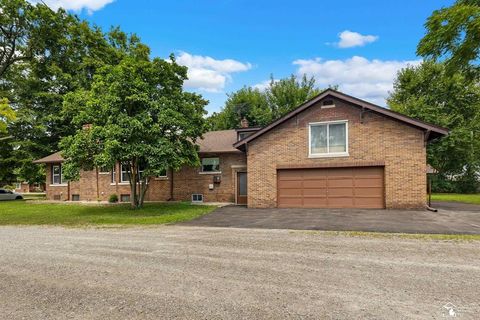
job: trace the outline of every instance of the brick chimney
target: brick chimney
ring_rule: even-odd
[[[248,128],[249,126],[248,120],[244,117],[241,121],[241,128]]]

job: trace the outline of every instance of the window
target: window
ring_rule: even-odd
[[[62,184],[63,179],[63,175],[61,165],[52,165],[52,184]]]
[[[348,130],[347,121],[334,121],[336,122],[320,123],[312,123],[309,127],[309,156],[343,156],[348,155]]]
[[[72,194],[72,201],[80,201],[80,195],[76,194]]]
[[[121,164],[120,167],[121,171],[120,182],[123,183],[129,182],[130,180],[129,174],[130,166],[129,164]],[[138,172],[139,175],[139,179],[142,179],[142,177],[144,170],[143,168],[140,168]]]
[[[192,194],[192,202],[203,202],[203,195],[201,194]]]
[[[21,189],[21,183],[17,182],[16,184],[15,182],[15,189]]]
[[[108,167],[99,167],[99,173],[102,174],[108,174],[110,172],[110,168]]]
[[[121,167],[121,177],[120,182],[124,183],[125,182],[129,182],[129,165],[127,165],[121,164],[120,169]]]
[[[130,202],[130,195],[128,194],[121,194],[120,197],[120,201],[123,202]]]
[[[165,169],[161,171],[161,173],[156,177],[159,178],[166,178],[168,177],[167,172],[167,170]]]
[[[203,158],[202,161],[202,165],[201,172],[220,172],[220,165],[219,158]]]

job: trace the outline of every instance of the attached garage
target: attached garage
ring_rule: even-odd
[[[369,208],[374,209],[385,208],[384,187],[384,167],[353,167],[345,168],[341,168],[319,168],[297,169],[281,169],[277,171],[277,206],[281,208]]]

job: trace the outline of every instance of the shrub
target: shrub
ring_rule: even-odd
[[[109,197],[109,203],[116,203],[118,202],[118,198],[117,194],[111,194]]]
[[[15,186],[11,185],[6,185],[2,188],[8,190],[13,191],[15,190]]]

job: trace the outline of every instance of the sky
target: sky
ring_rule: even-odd
[[[422,60],[415,54],[417,43],[425,33],[424,24],[429,15],[435,10],[452,4],[454,0],[405,0],[399,1],[363,0],[334,1],[312,0],[177,0],[171,1],[151,0],[43,0],[53,8],[62,7],[107,30],[112,26],[120,26],[123,31],[137,34],[152,49],[152,56],[166,58],[172,53],[176,55],[178,63],[189,67],[189,79],[185,84],[185,90],[201,93],[210,102],[206,109],[210,112],[219,111],[229,94],[245,86],[255,86],[263,91],[271,76],[276,80],[291,75],[300,76],[304,74],[315,77],[317,86],[323,88],[332,85],[338,85],[340,91],[385,107],[385,99],[392,88],[397,71],[409,65],[417,65]]]

